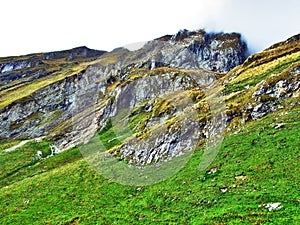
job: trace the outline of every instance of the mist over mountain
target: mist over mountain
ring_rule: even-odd
[[[255,0],[250,1],[228,0],[186,0],[183,4],[180,0],[166,1],[153,0],[145,5],[136,0],[123,1],[117,0],[102,2],[91,0],[85,3],[77,0],[71,2],[56,0],[40,3],[35,0],[21,1],[2,1],[3,12],[0,14],[0,18],[3,22],[1,29],[0,57],[22,55],[37,52],[45,52],[69,49],[78,46],[88,46],[89,48],[110,51],[115,48],[133,43],[147,41],[168,34],[174,34],[180,29],[196,30],[202,28],[209,32],[240,32],[245,38],[252,53],[258,53],[269,46],[299,33],[299,27],[296,22],[300,20],[299,11],[299,2],[295,0],[280,1],[276,0],[272,2]]]

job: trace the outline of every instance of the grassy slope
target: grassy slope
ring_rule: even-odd
[[[138,188],[120,185],[105,179],[94,171],[83,159],[78,148],[71,149],[53,157],[42,160],[35,160],[36,151],[42,150],[45,155],[49,154],[49,141],[30,142],[14,152],[6,153],[3,150],[17,144],[17,140],[11,143],[0,143],[0,224],[189,224],[262,224],[292,224],[300,220],[299,213],[300,196],[298,184],[300,180],[299,155],[300,106],[291,109],[291,103],[297,103],[299,96],[281,104],[285,108],[257,121],[249,122],[236,133],[227,135],[216,159],[206,171],[198,171],[202,153],[200,145],[189,162],[180,172],[164,182],[150,186]],[[288,70],[299,65],[299,52],[293,43],[275,49],[271,49],[248,59],[243,66],[238,67],[221,79],[225,85],[224,93],[229,95],[225,98],[228,110],[239,111],[251,100],[251,95],[260,81],[274,82],[273,80],[298,78],[286,75]],[[105,145],[112,147],[120,143],[116,141],[109,141],[116,136],[109,125],[100,135]],[[148,115],[140,113],[133,116],[130,120],[130,128],[137,131]],[[270,212],[260,205],[279,201],[283,207],[279,210]],[[284,123],[283,127],[276,129],[276,124]],[[211,168],[218,168],[216,173],[210,173]],[[237,78],[227,82],[231,76]],[[114,55],[111,60],[116,60]]]
[[[259,121],[248,123],[239,133],[228,135],[225,139],[222,147],[216,159],[207,171],[200,172],[198,168],[202,152],[196,151],[186,167],[170,179],[155,185],[139,188],[120,185],[105,179],[94,171],[90,167],[85,161],[78,158],[78,149],[69,150],[62,154],[42,161],[43,167],[51,166],[56,161],[56,168],[29,178],[24,179],[0,189],[0,224],[141,224],[184,224],[188,223],[197,224],[235,224],[243,222],[251,223],[280,224],[284,223],[291,224],[300,219],[299,201],[300,197],[298,186],[300,181],[299,158],[300,107],[287,112],[279,111]],[[270,211],[258,205],[271,202],[280,202],[284,207],[277,211]],[[280,123],[285,123],[285,127],[278,129],[273,127]],[[209,173],[210,169],[215,167],[219,168],[215,174]],[[72,154],[77,159],[73,162],[67,164]],[[239,175],[243,175],[245,180],[234,178]],[[219,189],[227,187],[227,192],[223,193]]]

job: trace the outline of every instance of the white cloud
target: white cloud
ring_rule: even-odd
[[[247,38],[250,45],[257,50],[264,48],[275,42],[285,39],[299,31],[299,25],[300,17],[298,12],[299,6],[298,0],[291,0],[281,1],[253,0],[249,1],[233,0],[155,0],[147,1],[129,0],[125,1],[119,0],[102,1],[98,0],[75,0],[71,1],[65,0],[2,0],[0,4],[1,10],[0,18],[1,24],[0,56],[16,55],[37,52],[59,50],[85,45],[91,48],[108,50],[131,43],[145,41],[167,34],[172,34],[183,28],[192,29],[206,28],[208,30],[241,32]]]

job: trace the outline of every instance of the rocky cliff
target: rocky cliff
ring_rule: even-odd
[[[202,30],[193,32],[184,30],[174,35],[168,35],[146,43],[144,47],[134,52],[121,48],[108,53],[82,47],[66,51],[36,54],[27,56],[6,58],[0,59],[1,96],[0,101],[0,139],[28,139],[36,137],[46,136],[55,142],[60,151],[90,140],[96,133],[114,129],[111,138],[103,142],[110,157],[116,156],[138,165],[150,164],[162,160],[167,160],[190,151],[197,143],[220,135],[227,130],[238,129],[239,124],[258,119],[284,106],[283,99],[298,96],[299,90],[299,38],[295,38],[251,57],[245,61],[247,54],[247,47],[239,34],[207,33]]]
[[[222,72],[227,72],[238,65],[240,65],[246,58],[248,53],[246,44],[242,39],[240,34],[236,33],[225,34],[223,33],[207,33],[203,30],[195,31],[182,30],[172,36],[164,36],[146,44],[145,48],[149,50],[153,56],[148,58],[148,63],[149,69],[159,66],[165,66],[186,69],[196,69],[201,68],[213,71]]]

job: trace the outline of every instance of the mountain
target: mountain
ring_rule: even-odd
[[[0,139],[0,160],[2,169],[0,174],[1,224],[111,224],[119,222],[123,224],[232,224],[247,223],[256,224],[293,223],[298,220],[300,199],[298,192],[299,174],[299,143],[300,35],[294,36],[259,53],[248,56],[247,46],[238,33],[207,33],[203,30],[195,31],[183,30],[174,35],[167,35],[148,42],[142,48],[135,51],[119,48],[109,52],[93,50],[83,47],[57,52],[35,54],[17,57],[0,58]]]
[[[201,68],[220,71],[218,72],[228,71],[241,63],[245,60],[247,52],[246,44],[241,39],[240,34],[208,34],[201,30],[197,32],[191,32],[184,30],[168,38],[164,37],[147,43],[143,48],[135,52],[131,52],[125,49],[118,49],[108,54],[101,51],[89,50],[83,47],[67,51],[40,54],[14,58],[5,58],[0,61],[1,75],[2,79],[0,105],[0,120],[2,125],[0,129],[0,137],[25,139],[51,135],[59,136],[63,134],[62,140],[58,141],[59,149],[65,149],[90,137],[99,128],[109,115],[97,119],[96,124],[90,125],[91,119],[76,121],[75,116],[75,111],[84,110],[77,108],[82,102],[78,103],[79,99],[90,107],[84,108],[86,114],[90,114],[95,109],[95,100],[104,105],[98,109],[106,111],[112,103],[107,101],[114,95],[114,89],[108,93],[107,89],[115,86],[119,88],[125,80],[129,81],[131,76],[143,76],[147,71],[157,68],[197,69]],[[89,126],[79,134],[73,134],[80,131],[74,129],[76,122],[81,126]],[[100,117],[100,112],[94,112],[96,117]],[[98,98],[98,90],[103,96]],[[205,76],[203,81],[196,81],[206,83]],[[93,97],[87,96],[89,92]],[[65,127],[63,132],[61,126]],[[196,84],[186,84],[191,86]],[[85,94],[88,99],[84,98]]]

